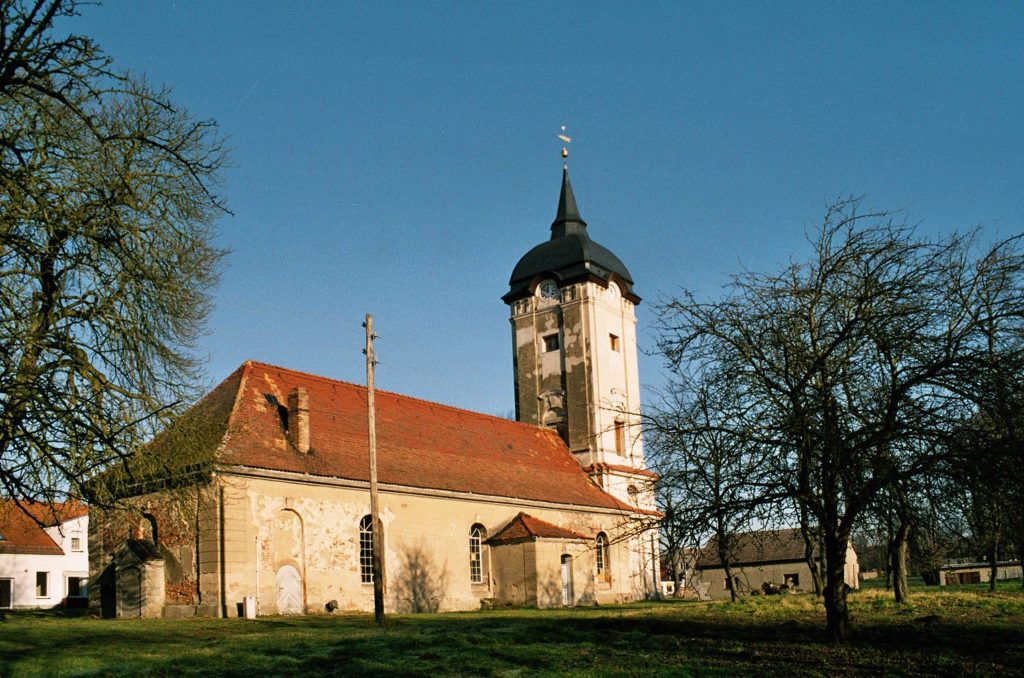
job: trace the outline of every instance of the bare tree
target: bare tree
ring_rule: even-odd
[[[857,200],[841,200],[830,206],[820,230],[810,238],[814,253],[807,262],[791,264],[777,275],[746,273],[735,276],[724,299],[704,303],[687,293],[659,304],[661,353],[675,370],[714,371],[729,382],[732,395],[714,429],[756,451],[775,484],[805,509],[820,530],[824,546],[827,635],[833,642],[848,639],[850,627],[847,605],[846,552],[856,522],[884,487],[931,470],[938,462],[933,441],[942,436],[971,409],[961,387],[963,374],[989,364],[979,333],[985,317],[972,312],[975,291],[986,286],[989,272],[973,265],[974,238],[955,236],[939,242],[925,242],[883,213],[860,213]]]
[[[667,566],[673,582],[673,597],[683,597],[685,583],[684,579],[689,565],[687,556],[696,545],[700,543],[704,530],[699,526],[695,532],[695,525],[688,519],[684,499],[677,494],[675,488],[659,480],[655,487],[655,496],[658,509],[663,515],[658,524],[658,533],[661,544],[662,562]]]
[[[671,505],[663,504],[663,509],[671,509],[671,531],[696,539],[695,547],[703,537],[712,537],[707,542],[721,562],[728,583],[734,582],[732,566],[734,546],[734,535],[746,529],[755,515],[765,510],[779,496],[763,484],[764,475],[758,454],[752,453],[744,439],[728,434],[722,427],[729,416],[742,418],[743,412],[728,411],[729,393],[721,390],[728,385],[712,381],[715,374],[707,373],[702,381],[691,381],[687,375],[679,374],[660,399],[650,407],[646,417],[647,443],[653,466],[659,473],[659,494],[671,500]],[[735,586],[730,586],[730,596],[735,602],[738,594]]]
[[[166,91],[151,89],[143,79],[119,72],[87,36],[53,37],[55,19],[76,14],[75,0],[5,0],[0,3],[0,489],[9,496],[45,501],[61,494],[85,495],[84,481],[113,462],[123,460],[190,401],[200,369],[191,351],[203,328],[222,251],[213,244],[212,222],[226,210],[215,190],[225,156],[213,122],[198,121],[172,103]],[[111,499],[97,494],[94,503]]]
[[[799,502],[795,502],[800,532],[804,545],[804,559],[811,574],[812,584],[814,594],[819,597],[823,595],[824,585],[820,555],[822,551],[821,546],[822,542],[821,531],[811,519],[808,511],[805,505]]]

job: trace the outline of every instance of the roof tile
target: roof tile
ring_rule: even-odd
[[[375,392],[378,479],[386,484],[614,509],[634,514],[637,510],[607,494],[586,475],[556,431],[379,390]],[[226,435],[209,437],[221,443],[218,460],[222,463],[271,470],[364,481],[369,481],[367,395],[365,387],[252,361],[247,361],[208,396],[193,410],[211,402]],[[310,453],[302,453],[289,441],[285,406],[289,392],[298,386],[307,389],[309,406]],[[225,418],[226,402],[233,402],[229,415]]]
[[[805,545],[800,530],[796,528],[769,531],[757,531],[733,534],[732,554],[729,560],[731,565],[746,565],[759,563],[804,561],[805,555]],[[717,537],[712,537],[702,549],[697,564],[698,569],[721,567],[721,562],[717,548]]]
[[[488,540],[489,543],[497,543],[542,538],[573,539],[590,539],[586,535],[561,527],[534,517],[521,511],[504,527]]]
[[[24,510],[12,499],[0,499],[0,549],[0,553],[16,554],[63,555],[63,549],[44,531],[44,525],[54,525],[64,521],[51,522],[55,511],[63,511],[64,504],[57,504],[52,510],[48,505],[31,502],[22,503]],[[38,513],[39,522],[35,517]]]

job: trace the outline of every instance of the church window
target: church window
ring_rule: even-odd
[[[619,352],[620,350],[620,341],[618,336],[614,334],[609,334],[610,347],[612,351]]]
[[[556,332],[552,334],[546,335],[542,338],[543,346],[543,352],[550,352],[558,350],[560,347],[559,336]]]
[[[596,544],[596,555],[597,573],[599,577],[606,580],[610,579],[610,573],[609,568],[610,564],[609,555],[609,545],[607,536],[602,532],[597,535]]]
[[[625,434],[624,423],[621,421],[614,421],[614,430],[615,450],[618,455],[623,455],[625,451]]]
[[[469,542],[470,550],[470,579],[472,584],[480,584],[484,583],[483,541],[486,537],[486,530],[480,525],[473,525],[470,532],[470,538]]]
[[[372,584],[374,580],[373,577],[373,523],[371,515],[366,515],[361,520],[359,524],[359,558],[361,582],[365,584]]]

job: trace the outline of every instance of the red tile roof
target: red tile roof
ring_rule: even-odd
[[[803,561],[805,557],[805,546],[800,530],[796,528],[771,531],[760,531],[740,533],[733,536],[732,541],[731,554],[729,558],[731,565],[746,565],[762,563]],[[721,560],[718,554],[717,537],[712,537],[702,549],[697,564],[698,569],[721,567]]]
[[[43,527],[12,500],[8,499],[0,499],[0,553],[16,554],[63,555],[63,550],[45,531]],[[22,504],[33,515],[39,514],[44,524],[57,524],[62,521],[50,522],[54,513],[47,505],[32,503]]]
[[[24,505],[31,515],[46,527],[52,527],[88,514],[88,506],[77,500],[70,500],[66,502],[43,503],[31,502]]]
[[[489,543],[498,543],[532,539],[536,538],[581,539],[590,539],[586,535],[561,527],[534,517],[521,511],[504,527],[488,540]]]
[[[638,511],[604,492],[587,476],[559,436],[551,430],[383,391],[375,391],[378,476],[380,483],[612,509],[633,513]],[[223,464],[364,481],[368,480],[368,440],[366,387],[251,361],[247,361],[192,409],[205,408],[204,416],[215,419],[224,429],[217,461]],[[297,386],[307,390],[309,403],[310,453],[302,453],[290,442],[286,430],[288,393]]]

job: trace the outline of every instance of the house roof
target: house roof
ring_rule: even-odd
[[[805,546],[800,530],[795,528],[770,531],[754,531],[733,535],[731,553],[729,559],[730,565],[748,565],[760,563],[804,561],[805,557]],[[718,554],[718,537],[712,537],[702,548],[696,567],[702,569],[721,567],[722,562]]]
[[[35,519],[47,527],[53,527],[88,514],[88,505],[73,499],[65,502],[44,503],[40,502],[28,502],[23,505]]]
[[[84,514],[84,506],[78,503],[70,504],[57,503],[52,508],[46,504],[31,502],[23,502],[20,507],[13,499],[0,499],[0,554],[64,555],[63,549],[45,531],[44,527],[56,525]]]
[[[589,539],[586,535],[561,527],[534,517],[521,511],[505,526],[492,537],[488,539],[488,543],[498,543],[541,538],[572,539],[572,540]]]
[[[635,514],[637,510],[605,493],[585,474],[556,431],[378,390],[375,394],[378,480],[384,484],[613,509]],[[203,445],[195,450],[201,455],[215,453],[219,464],[363,481],[369,478],[366,387],[248,360],[193,408],[185,418],[205,419]],[[290,441],[287,430],[287,402],[290,391],[302,387],[308,393],[310,452],[302,453]]]

